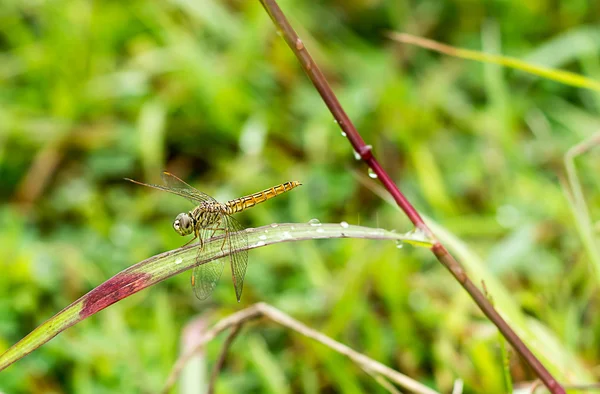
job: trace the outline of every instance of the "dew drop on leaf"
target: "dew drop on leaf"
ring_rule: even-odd
[[[319,220],[315,218],[311,219],[308,223],[309,224],[312,226],[321,226],[321,224]]]

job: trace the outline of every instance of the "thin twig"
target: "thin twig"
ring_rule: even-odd
[[[393,394],[401,394],[399,390],[390,382],[384,377],[383,376],[372,371],[366,368],[363,368],[363,372],[364,371],[370,375],[378,384],[390,393]]]
[[[561,182],[575,219],[575,223],[595,273],[597,282],[600,282],[600,251],[597,245],[590,213],[578,175],[575,164],[575,158],[600,145],[600,132],[596,132],[585,140],[570,148],[564,156],[564,162],[567,174],[568,184]]]
[[[177,360],[166,382],[163,393],[167,393],[174,384],[188,360],[208,342],[215,338],[218,334],[230,327],[240,326],[249,320],[263,316],[287,328],[297,332],[326,346],[347,357],[361,367],[384,377],[402,387],[416,393],[435,394],[435,391],[403,374],[388,367],[309,327],[294,319],[288,315],[265,303],[258,303],[231,315],[221,320],[210,329],[206,331],[195,347],[189,350]]]
[[[205,332],[202,336],[195,341],[196,345],[181,356],[179,358],[172,369],[166,382],[162,392],[167,393],[174,384],[186,364],[199,350],[203,348],[205,344],[213,340],[220,333],[233,326],[237,326],[243,324],[245,321],[253,319],[260,315],[260,313],[256,308],[256,304],[231,315],[221,320],[210,329]]]
[[[452,394],[461,394],[463,393],[464,383],[462,379],[456,379],[453,386]]]
[[[539,388],[541,383],[540,380],[535,380],[530,388],[530,394],[535,394],[535,390],[536,392],[537,388]]]
[[[531,367],[552,393],[559,394],[565,394],[564,389],[530,350],[488,301],[481,291],[468,277],[466,272],[462,266],[436,238],[417,211],[401,192],[384,169],[374,157],[371,146],[366,144],[342,107],[323,74],[290,24],[275,0],[259,0],[275,25],[298,60],[354,149],[360,158],[368,165],[412,223],[428,237],[432,239],[434,244],[431,249],[439,261],[445,266],[468,293],[486,316],[493,322],[508,341]]]
[[[210,379],[207,391],[207,394],[213,394],[218,376],[223,366],[229,349],[235,339],[239,333],[242,326],[241,323],[237,325],[233,326],[228,336],[223,344],[220,355],[213,369]]]

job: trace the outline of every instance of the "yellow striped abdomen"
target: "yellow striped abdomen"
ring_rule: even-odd
[[[290,181],[253,194],[229,201],[225,203],[227,214],[231,214],[239,212],[275,197],[296,187],[301,185],[301,183],[297,181]]]

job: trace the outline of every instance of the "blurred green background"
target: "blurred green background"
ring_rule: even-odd
[[[170,227],[175,214],[190,208],[186,200],[124,182],[124,176],[156,184],[165,168],[222,201],[290,180],[300,180],[304,186],[237,216],[246,227],[279,222],[306,222],[310,219],[410,230],[404,215],[375,194],[363,164],[355,160],[349,145],[258,1],[173,0],[169,1],[1,1],[0,10],[0,350],[5,350],[49,317],[119,271],[147,257],[185,243]],[[280,2],[373,152],[418,209],[452,232],[484,260],[480,268],[494,276],[529,323],[545,326],[558,347],[551,349],[557,362],[573,357],[583,366],[578,375],[559,375],[561,380],[597,376],[600,357],[597,283],[562,188],[564,153],[600,128],[600,95],[490,65],[453,59],[388,40],[387,31],[408,32],[462,47],[513,56],[542,65],[570,70],[596,79],[600,78],[600,3],[582,0],[424,1],[367,0],[325,1],[288,0]],[[0,374],[0,389],[8,393],[157,392],[179,352],[182,329],[195,315],[209,313],[209,323],[257,301],[268,302],[326,334],[438,390],[449,392],[456,379],[463,379],[466,393],[505,393],[499,338],[495,329],[427,250],[363,240],[335,240],[277,245],[252,251],[241,304],[237,304],[229,276],[226,272],[209,302],[196,301],[185,273],[115,305],[72,328]],[[246,327],[235,343],[217,385],[219,393],[262,392],[385,392],[371,377],[338,354],[267,322]],[[597,236],[600,213],[600,160],[597,153],[578,159],[577,165]],[[509,368],[516,383],[535,380],[528,368],[514,355]],[[180,392],[201,393],[206,388],[192,379]],[[216,360],[222,337],[207,348],[207,361]],[[540,348],[551,347],[538,337]]]

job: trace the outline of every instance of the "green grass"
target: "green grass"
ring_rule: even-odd
[[[407,231],[411,228],[402,214],[358,180],[367,176],[318,96],[258,2],[139,2],[15,2],[0,2],[0,268],[0,351],[8,348],[61,309],[127,266],[184,243],[170,226],[175,214],[190,208],[186,201],[126,184],[124,176],[156,183],[165,168],[222,201],[289,180],[301,180],[305,186],[237,216],[245,226],[256,227],[274,222],[340,222]],[[390,30],[421,35],[456,47],[505,55],[538,65],[569,71],[599,81],[597,4],[586,2],[515,1],[470,3],[431,0],[412,2],[385,1],[329,2],[285,1],[281,4],[334,87],[345,108],[381,162],[418,209],[438,223],[473,260],[456,253],[460,260],[482,270],[496,305],[516,311],[555,364],[572,358],[581,368],[570,383],[584,383],[594,377],[600,349],[597,288],[589,237],[598,237],[600,202],[597,149],[576,158],[575,165],[589,212],[586,220],[565,196],[560,181],[567,178],[563,160],[569,149],[600,129],[600,97],[597,92],[579,89],[494,65],[452,58],[388,40]],[[161,387],[177,355],[183,325],[196,315],[212,311],[214,320],[257,301],[266,301],[326,334],[440,391],[449,392],[456,378],[464,380],[466,393],[505,391],[505,362],[496,331],[427,250],[363,240],[333,240],[277,245],[252,251],[241,305],[234,301],[230,282],[222,280],[210,302],[198,303],[189,287],[187,274],[179,275],[115,305],[67,331],[0,374],[0,389],[5,392],[152,392]],[[287,389],[291,392],[386,392],[373,378],[339,355],[272,325],[255,325],[236,340],[218,386],[225,393]],[[510,364],[514,386],[535,379],[514,356]],[[217,359],[219,342],[207,348],[209,362]]]

